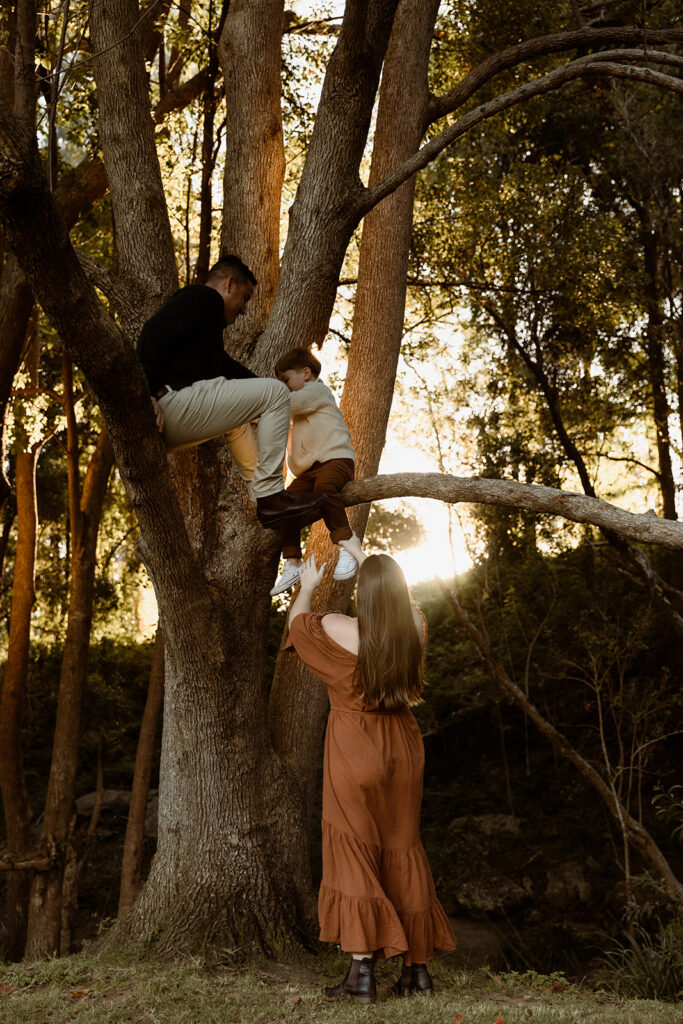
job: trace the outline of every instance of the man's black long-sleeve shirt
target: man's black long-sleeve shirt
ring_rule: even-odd
[[[222,334],[226,326],[223,299],[216,289],[203,285],[190,285],[178,291],[143,325],[136,348],[149,382],[150,392],[154,395],[164,384],[177,391],[199,380],[216,378],[222,376],[228,379],[253,378],[255,374],[227,354],[223,347]]]

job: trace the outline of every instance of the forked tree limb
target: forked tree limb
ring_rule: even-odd
[[[591,75],[602,75],[643,82],[683,94],[683,79],[664,74],[647,67],[617,64],[598,55],[591,54],[572,61],[567,64],[544,75],[526,82],[520,86],[501,94],[469,111],[431,139],[412,156],[381,181],[371,187],[364,189],[357,201],[357,207],[363,216],[378,203],[411,177],[430,163],[444,150],[478,125],[500,113],[532,98],[558,89],[569,82]]]
[[[507,480],[478,477],[465,477],[436,473],[402,473],[376,476],[353,481],[341,491],[347,506],[397,497],[425,497],[449,503],[470,503],[491,505],[548,514],[610,530],[621,536],[640,543],[655,544],[674,550],[683,550],[683,523],[660,519],[653,510],[640,514],[631,513],[600,499],[577,493],[534,484],[527,484]]]

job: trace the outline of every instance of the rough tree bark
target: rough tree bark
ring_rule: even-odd
[[[230,112],[231,130],[227,132],[224,177],[224,206],[221,233],[221,252],[238,253],[252,270],[259,282],[246,313],[230,334],[230,347],[235,357],[243,361],[248,360],[270,314],[279,278],[279,241],[281,196],[285,170],[285,158],[281,114],[281,48],[284,19],[284,0],[231,0],[223,24],[218,50],[223,76],[227,108]]]
[[[67,628],[61,666],[53,747],[39,851],[46,854],[56,852],[50,871],[35,874],[31,884],[26,949],[26,956],[36,958],[60,953],[62,910],[62,889],[65,865],[70,858],[69,843],[75,780],[77,771],[82,695],[86,672],[93,610],[97,541],[103,505],[114,455],[105,429],[100,435],[81,487],[79,464],[78,436],[73,399],[71,364],[69,357],[64,353],[64,399],[67,424],[67,453],[71,563]]]
[[[106,0],[90,4],[92,43],[99,55],[94,64],[98,98],[100,139],[111,192],[112,209],[116,227],[121,276],[134,282],[142,291],[139,303],[139,327],[177,287],[177,274],[174,258],[174,250],[155,142],[141,38],[143,26],[139,26],[139,8],[137,0]],[[118,187],[125,178],[126,188]]]

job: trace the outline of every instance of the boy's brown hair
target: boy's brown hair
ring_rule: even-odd
[[[308,367],[315,378],[319,377],[322,367],[320,361],[307,349],[302,347],[298,347],[289,350],[275,363],[275,372],[278,378],[285,372],[289,370],[299,370]]]

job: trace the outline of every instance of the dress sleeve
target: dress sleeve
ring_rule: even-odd
[[[321,615],[313,613],[301,613],[292,621],[285,646],[285,650],[294,650],[304,664],[319,678],[328,685],[333,686],[339,684],[340,674],[349,672],[351,658],[355,658],[351,652],[347,652],[328,637],[323,628]]]

